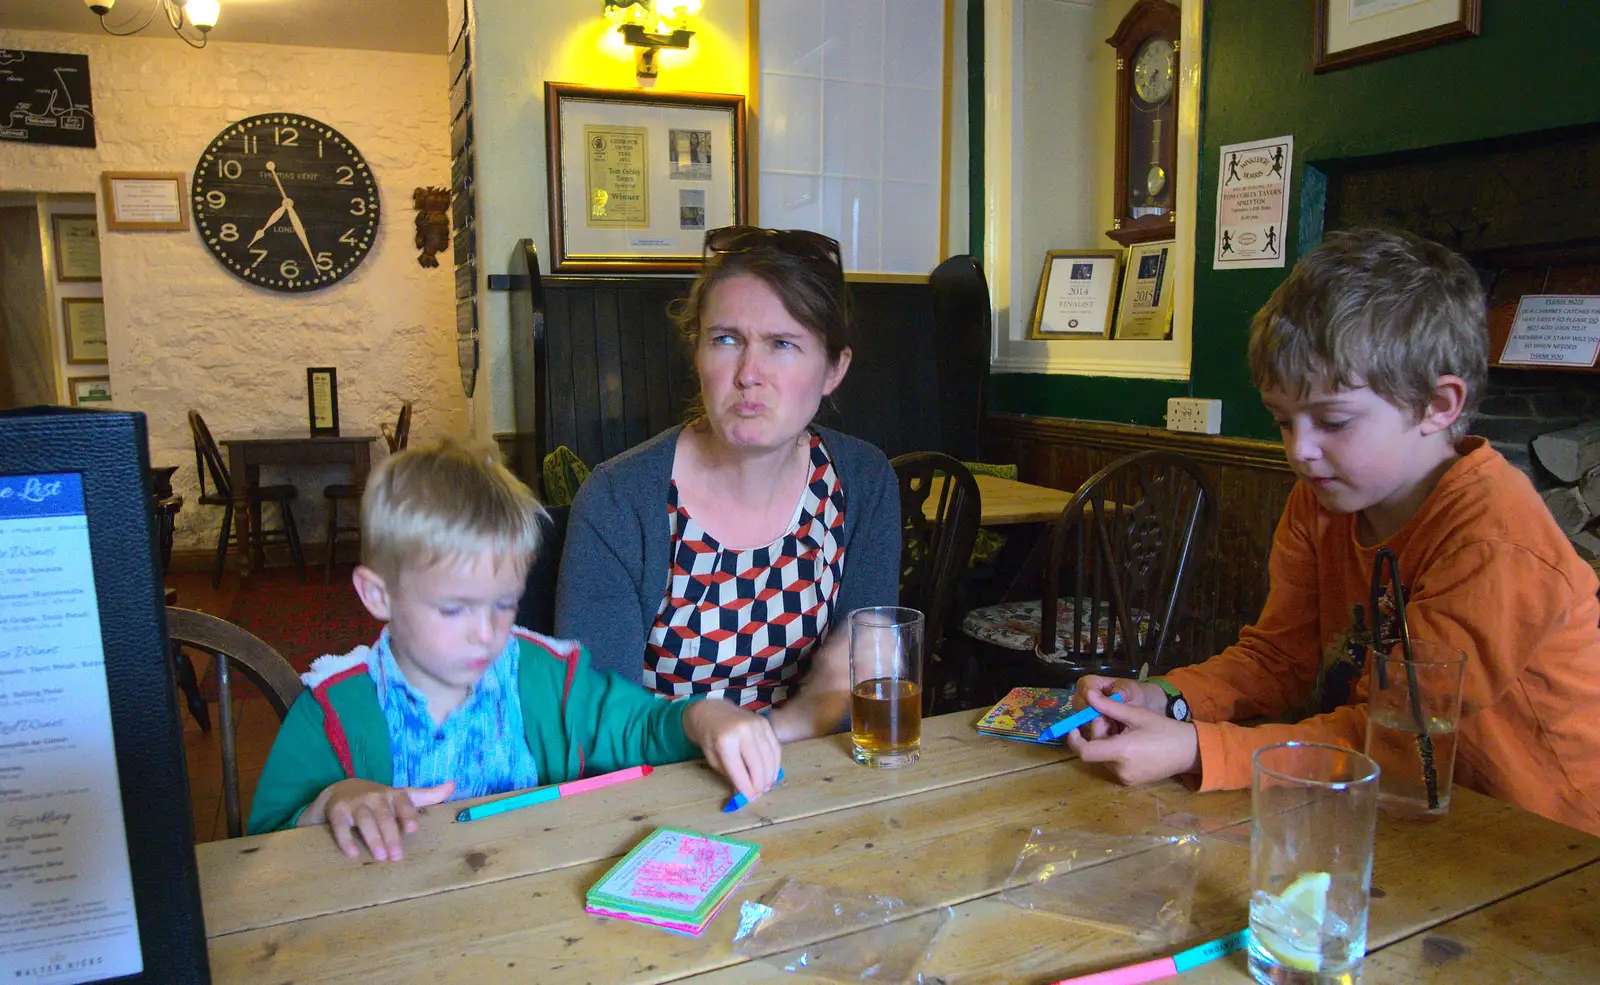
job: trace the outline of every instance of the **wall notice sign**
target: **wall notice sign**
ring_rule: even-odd
[[[1600,296],[1544,295],[1527,295],[1520,300],[1507,342],[1498,361],[1502,364],[1593,367],[1600,352]]]
[[[116,760],[98,606],[80,475],[62,474],[0,476],[0,980],[73,985],[140,973],[143,969]]]
[[[1221,150],[1217,205],[1217,228],[1213,269],[1284,267],[1285,238],[1293,148],[1293,136],[1282,137],[1223,146]]]

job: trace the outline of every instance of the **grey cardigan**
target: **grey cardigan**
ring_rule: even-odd
[[[668,585],[671,534],[667,500],[680,424],[598,466],[583,484],[573,505],[560,568],[556,601],[556,636],[582,641],[589,649],[594,668],[642,681],[646,643]],[[900,556],[900,524],[897,479],[883,452],[868,442],[817,426],[845,492],[843,575],[830,619],[830,632],[855,608],[897,604]]]

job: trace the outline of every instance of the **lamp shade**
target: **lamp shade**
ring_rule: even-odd
[[[189,0],[185,6],[189,19],[194,26],[203,32],[208,31],[216,24],[220,10],[220,3],[216,0]]]
[[[98,15],[103,16],[111,10],[116,0],[84,0],[87,7],[94,13]]]

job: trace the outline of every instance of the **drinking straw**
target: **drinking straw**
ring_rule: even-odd
[[[1151,961],[1058,981],[1053,985],[1137,985],[1179,975],[1191,969],[1243,949],[1248,944],[1249,930],[1244,929],[1171,956]]]
[[[1390,548],[1380,548],[1375,555],[1370,586],[1371,626],[1380,689],[1388,688],[1386,659],[1381,650],[1381,624],[1378,606],[1383,569],[1387,562],[1394,592],[1396,623],[1401,643],[1410,703],[1417,730],[1417,740],[1430,811],[1439,807],[1438,782],[1432,741],[1421,699],[1412,643],[1406,616],[1405,588],[1401,580],[1398,558]]]

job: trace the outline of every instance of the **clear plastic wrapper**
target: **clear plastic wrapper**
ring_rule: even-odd
[[[938,936],[954,915],[948,906],[911,916],[905,904],[896,898],[844,892],[833,888],[789,880],[763,901],[743,901],[733,950],[787,972],[802,973],[840,983],[870,982],[888,985],[921,985],[934,979],[925,978],[920,968],[930,957]]]
[[[1012,905],[1102,927],[1150,942],[1168,943],[1182,939],[1188,932],[1203,848],[1196,834],[1115,836],[1072,830],[1034,829],[1020,854],[1000,899]]]

